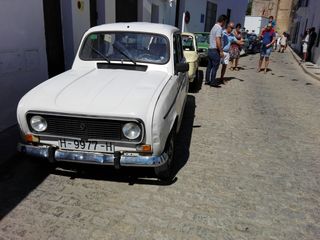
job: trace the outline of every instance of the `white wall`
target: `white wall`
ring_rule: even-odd
[[[0,55],[0,107],[1,111],[0,118],[0,131],[16,123],[16,106],[21,97],[29,90],[43,81],[47,79],[47,64],[45,38],[43,9],[42,0],[28,0],[27,2],[23,0],[2,0],[0,3],[0,30],[1,34]]]
[[[83,4],[83,8],[82,9],[78,9],[77,4],[78,0],[72,0],[72,12],[73,34],[74,48],[74,52],[76,53],[83,35],[90,27],[90,0],[82,0]]]
[[[186,24],[186,31],[195,32],[200,32],[204,31],[205,25],[205,17],[206,13],[207,1],[217,4],[217,18],[223,14],[227,15],[227,9],[231,9],[231,16],[230,20],[234,22],[235,24],[239,23],[244,24],[245,15],[248,1],[246,0],[188,0],[181,0],[180,17],[179,22],[179,26],[181,29],[182,21],[182,12],[186,11],[190,11],[191,16],[189,24]],[[204,15],[204,19],[203,23],[200,22],[202,13]]]

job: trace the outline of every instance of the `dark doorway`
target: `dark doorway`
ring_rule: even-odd
[[[216,19],[217,9],[217,4],[207,1],[206,16],[205,27],[204,31],[206,32],[210,32],[211,29],[215,23]]]
[[[97,26],[98,15],[97,10],[97,0],[90,0],[90,26],[92,27]]]
[[[60,1],[53,1],[43,0],[44,19],[45,25],[46,49],[47,54],[48,74],[50,78],[61,73],[65,70],[64,63],[64,59],[63,40],[62,35],[61,14]]]
[[[154,4],[152,4],[151,13],[151,22],[154,23],[159,23],[159,6]]]
[[[136,0],[116,0],[116,22],[133,22],[138,20],[138,1]]]

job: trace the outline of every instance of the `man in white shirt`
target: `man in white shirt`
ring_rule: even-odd
[[[219,85],[216,78],[216,74],[218,70],[220,63],[220,59],[224,57],[222,46],[221,37],[222,39],[222,28],[225,24],[227,20],[227,16],[225,15],[221,15],[218,19],[217,23],[214,25],[210,32],[209,40],[210,46],[209,44],[208,55],[208,64],[206,72],[206,81],[205,83],[213,87],[219,87]]]

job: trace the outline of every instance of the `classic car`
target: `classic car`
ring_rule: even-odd
[[[203,66],[207,66],[208,56],[209,41],[209,37],[210,33],[208,32],[197,32],[195,33],[194,33],[196,37],[196,41],[198,46],[198,51],[200,59],[200,65]]]
[[[17,108],[17,117],[23,138],[22,142],[18,145],[18,151],[32,156],[45,158],[50,162],[68,162],[92,164],[111,165],[118,169],[122,166],[153,167],[158,179],[167,180],[172,177],[172,168],[174,160],[175,138],[180,128],[188,91],[188,78],[187,74],[189,67],[183,55],[180,30],[172,26],[149,23],[115,23],[102,25],[89,29],[84,35],[71,69],[42,83],[27,93],[20,101]]]
[[[199,58],[198,49],[195,36],[193,33],[184,32],[180,35],[182,35],[182,42],[183,52],[186,59],[186,61],[189,65],[189,69],[188,73],[190,85],[189,84],[191,91],[196,91],[200,90],[202,83],[203,77],[203,73],[199,68],[199,63],[200,59]]]

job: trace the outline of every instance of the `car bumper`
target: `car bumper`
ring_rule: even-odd
[[[89,164],[105,165],[109,165],[145,167],[155,167],[163,165],[168,159],[168,155],[164,153],[159,156],[129,156],[118,153],[112,154],[99,153],[87,152],[75,151],[61,150],[45,145],[37,146],[19,143],[17,149],[19,152],[35,157],[43,158],[48,160],[51,162],[71,162]]]

